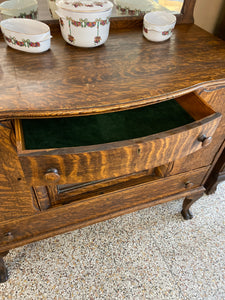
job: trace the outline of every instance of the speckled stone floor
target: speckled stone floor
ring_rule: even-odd
[[[107,299],[113,300],[128,299],[134,300],[145,299],[159,300],[166,299],[179,300],[188,299],[225,300],[225,183],[219,185],[217,191],[214,195],[204,196],[191,207],[195,216],[192,220],[184,221],[180,214],[182,200],[172,202],[147,209],[97,224],[72,232],[37,242],[12,250],[5,259],[8,268],[10,279],[5,283],[0,285],[0,299],[24,300],[29,299],[69,299],[84,300]]]

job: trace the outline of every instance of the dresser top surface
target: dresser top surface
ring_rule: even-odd
[[[143,37],[141,29],[116,31],[112,30],[105,45],[90,49],[74,47],[66,43],[58,31],[52,32],[51,50],[41,54],[34,54],[22,52],[7,47],[1,38],[0,43],[1,80],[0,85],[0,118],[14,118],[46,116],[63,116],[98,113],[136,107],[152,103],[191,91],[205,84],[220,81],[225,83],[225,43],[217,38],[194,25],[177,25],[173,35],[170,40],[160,43],[153,43],[148,41]]]

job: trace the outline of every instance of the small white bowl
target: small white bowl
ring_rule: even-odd
[[[171,36],[176,23],[176,17],[171,13],[166,12],[162,11],[156,11],[148,13],[144,16],[143,25],[143,35],[149,40],[155,42],[161,42],[166,40],[170,38]]]
[[[70,44],[74,46],[83,47],[95,47],[101,45],[105,43],[108,37],[109,33],[110,21],[110,16],[112,11],[113,3],[107,0],[99,0],[95,1],[91,0],[81,0],[77,1],[65,0],[61,0],[55,3],[58,8],[56,12],[60,19],[59,20],[62,35],[65,41]]]
[[[49,26],[42,22],[30,19],[18,18],[12,18],[1,21],[1,28],[5,41],[7,45],[13,48],[21,51],[34,53],[38,53],[46,51],[50,48],[51,35]]]

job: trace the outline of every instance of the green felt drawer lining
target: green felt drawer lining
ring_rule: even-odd
[[[101,114],[88,116],[64,118],[48,119],[26,119],[22,120],[22,125],[26,149],[41,149],[82,146],[100,144],[142,137],[172,129],[195,121],[174,99],[164,102],[140,108],[118,112]]]

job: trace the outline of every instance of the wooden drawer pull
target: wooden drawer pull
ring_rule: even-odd
[[[55,168],[50,168],[52,169],[48,169],[44,176],[46,181],[50,182],[51,183],[55,183],[59,181],[60,180],[60,176],[57,169]]]
[[[212,140],[212,137],[211,136],[207,137],[203,134],[204,135],[201,135],[198,139],[198,141],[202,142],[202,147],[204,147],[210,144]]]
[[[7,232],[9,233],[6,233],[0,238],[1,242],[8,242],[14,239],[14,237],[12,233],[11,232]]]
[[[195,184],[190,181],[186,181],[188,182],[185,182],[185,188],[188,189],[193,187],[194,185]]]

